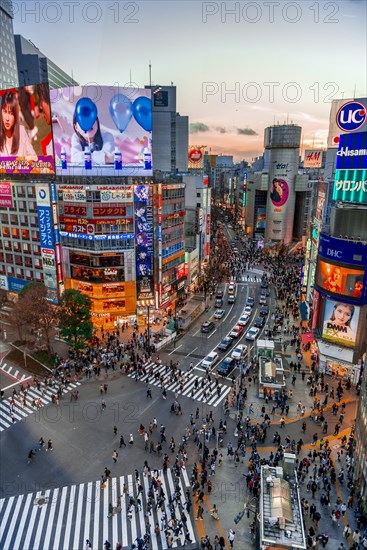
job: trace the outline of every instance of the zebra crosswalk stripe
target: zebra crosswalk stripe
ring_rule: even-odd
[[[146,370],[145,374],[138,378],[138,381],[144,382],[155,387],[163,385],[167,391],[174,392],[198,401],[202,401],[216,407],[226,397],[230,390],[230,387],[225,384],[219,383],[220,393],[219,396],[216,390],[216,385],[215,381],[211,381],[209,386],[195,388],[195,381],[203,380],[203,378],[194,374],[193,372],[187,373],[184,375],[186,376],[182,391],[179,391],[180,386],[180,382],[165,383],[170,379],[170,372],[165,372],[165,366],[159,365],[153,362],[145,363],[144,367]],[[157,374],[161,374],[164,372],[162,382],[154,376]],[[130,372],[127,377],[134,378],[136,373],[134,372]],[[153,368],[153,373],[149,374],[150,368]],[[204,398],[204,393],[206,394],[206,398]]]
[[[182,469],[179,477],[175,479],[172,472],[169,468],[167,471],[158,471],[166,498],[161,509],[153,506],[150,515],[145,515],[147,498],[150,482],[148,477],[141,475],[139,481],[143,486],[143,493],[139,495],[143,507],[133,514],[131,520],[127,519],[126,509],[129,505],[124,494],[121,500],[122,509],[121,513],[114,513],[111,518],[108,512],[109,502],[116,503],[123,490],[123,483],[127,481],[129,494],[138,499],[138,484],[133,475],[116,477],[109,480],[103,490],[100,481],[86,483],[41,491],[25,495],[13,496],[0,500],[1,521],[0,526],[0,547],[4,550],[19,550],[32,548],[32,550],[64,550],[68,548],[75,550],[83,550],[87,539],[91,540],[93,549],[102,548],[105,540],[109,540],[114,548],[118,540],[124,547],[129,549],[138,536],[142,538],[149,524],[151,537],[150,548],[154,550],[164,550],[168,548],[166,536],[163,531],[155,532],[156,522],[160,525],[162,512],[165,511],[167,520],[171,517],[168,501],[175,491],[176,483],[181,490],[182,502],[174,507],[177,520],[181,520],[185,497],[183,487],[190,486],[186,470]],[[186,528],[183,523],[183,533],[174,539],[173,547],[180,548],[184,542],[186,529],[195,545],[195,535],[190,516],[186,513]],[[156,499],[158,494],[154,491]]]

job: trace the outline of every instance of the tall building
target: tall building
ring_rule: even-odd
[[[295,182],[299,164],[299,153],[301,138],[301,127],[294,125],[280,125],[266,128],[265,133],[265,148],[270,150],[268,194],[267,203],[265,236],[267,240],[276,241],[282,241],[286,244],[292,241],[293,237],[294,211],[295,213],[296,197]]]
[[[177,112],[176,103],[176,86],[146,86],[146,88],[151,88],[153,101],[152,110],[153,119],[154,139],[152,143],[152,149],[154,161],[154,170],[166,173],[188,172],[188,136],[189,120],[187,116],[182,116]]]
[[[13,22],[13,9],[12,0],[0,0],[0,27],[1,31],[0,38],[0,89],[5,89],[18,86],[18,77],[16,53],[14,41]]]
[[[18,70],[18,77],[20,86],[24,86],[36,83],[48,83],[51,89],[55,89],[70,86],[78,85],[78,83],[63,70],[54,63],[44,54],[29,40],[20,35],[14,35],[16,55]]]

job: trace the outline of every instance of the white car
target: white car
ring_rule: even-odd
[[[252,307],[250,306],[246,306],[243,311],[243,315],[245,315],[250,316],[252,312]]]
[[[205,368],[212,368],[215,364],[217,361],[219,357],[218,353],[212,350],[202,362],[202,366]]]
[[[225,310],[221,309],[217,309],[214,315],[215,320],[216,319],[220,319],[224,316],[225,312]]]
[[[235,285],[232,283],[231,283],[228,288],[228,294],[234,294],[235,292]]]
[[[234,349],[230,357],[236,360],[241,360],[244,356],[247,350],[247,346],[242,344],[240,344]]]
[[[238,325],[243,326],[245,326],[249,321],[249,316],[247,315],[242,315],[238,322]]]
[[[252,326],[246,334],[246,340],[250,340],[253,341],[258,337],[260,330],[259,328]]]

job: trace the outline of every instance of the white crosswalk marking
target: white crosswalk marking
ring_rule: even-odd
[[[198,401],[202,401],[214,407],[218,406],[220,402],[224,400],[231,388],[226,384],[219,383],[220,393],[218,396],[215,379],[211,381],[210,386],[205,385],[205,388],[201,386],[203,378],[194,374],[193,372],[188,373],[184,373],[185,377],[185,381],[183,385],[182,391],[180,391],[180,382],[171,381],[170,371],[166,372],[165,366],[159,365],[153,362],[149,362],[144,365],[145,373],[138,378],[138,381],[141,381],[152,387],[159,387],[163,384],[167,391],[171,391]],[[128,373],[129,378],[135,378],[136,372]],[[162,378],[162,382],[157,377],[158,373]],[[196,379],[199,386],[195,387]],[[149,373],[152,368],[152,374]]]
[[[129,499],[121,498],[122,510],[108,517],[108,503],[117,504],[117,498],[122,494],[124,482],[128,483],[129,495],[138,498],[138,485],[132,475],[109,479],[105,488],[101,489],[100,481],[49,490],[0,500],[1,521],[0,534],[0,548],[4,550],[21,550],[25,549],[44,550],[64,550],[69,547],[75,550],[84,550],[86,539],[90,540],[94,549],[102,548],[106,539],[114,549],[117,542],[121,542],[123,548],[130,548],[137,537],[143,537],[146,532],[146,524],[150,526],[151,540],[149,546],[152,550],[167,550],[166,532],[155,533],[155,523],[161,524],[162,510],[153,504],[151,515],[145,516],[148,490],[152,479],[141,474],[139,481],[143,487],[143,493],[139,495],[142,505],[142,511],[133,511],[131,522],[127,518]],[[180,523],[185,502],[184,487],[190,485],[186,471],[182,470],[178,479],[169,468],[167,471],[158,471],[166,498],[163,505],[168,522],[172,515],[169,508],[169,498],[173,496],[177,485],[181,492],[182,503],[175,506],[175,516]],[[193,526],[190,516],[185,512],[187,522],[178,538],[174,538],[173,547],[179,548],[183,545],[186,531],[194,544],[186,548],[197,548]],[[153,490],[156,502],[159,493]]]
[[[0,432],[20,421],[22,421],[38,409],[31,406],[32,400],[40,400],[43,406],[45,406],[52,402],[52,397],[57,395],[56,387],[46,387],[42,383],[40,390],[32,385],[28,388],[25,405],[21,406],[21,401],[19,396],[15,396],[13,407],[11,404],[11,398],[5,399],[0,402]],[[66,388],[63,389],[63,395],[64,395],[76,389],[80,384],[80,382],[74,382],[68,384]]]

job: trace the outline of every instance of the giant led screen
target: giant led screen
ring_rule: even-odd
[[[38,84],[17,88],[13,88],[0,91],[0,108],[1,112],[0,129],[0,173],[11,174],[54,174],[54,156],[52,134],[52,127],[49,90],[47,84]]]
[[[91,86],[70,87],[51,91],[52,118],[55,147],[56,171],[58,175],[121,176],[152,176],[152,112],[151,89],[121,88],[89,85]]]
[[[364,282],[364,270],[340,265],[327,262],[319,258],[317,269],[316,282],[317,286],[326,293],[330,293],[336,295],[349,297],[352,300],[358,302],[363,298]]]
[[[354,346],[356,342],[356,338],[359,316],[359,307],[353,306],[355,305],[335,301],[327,299],[325,303],[325,307],[322,330],[322,337],[333,342],[349,346]]]

